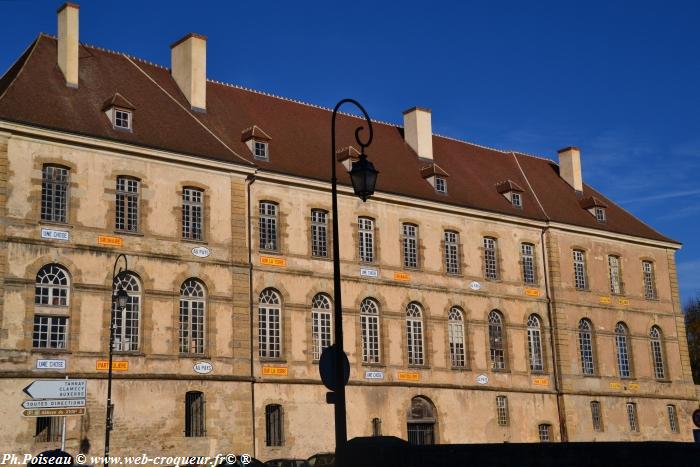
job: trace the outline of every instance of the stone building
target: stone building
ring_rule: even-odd
[[[66,418],[67,449],[98,454],[103,450],[106,378],[113,267],[118,253],[126,254],[130,275],[118,282],[130,295],[126,310],[115,310],[115,423],[111,454],[205,454],[247,451],[262,459],[288,456],[303,457],[333,448],[333,413],[318,375],[319,353],[332,342],[331,198],[328,184],[331,110],[206,79],[206,38],[192,33],[173,44],[171,68],[78,42],[78,6],[66,3],[58,12],[58,38],[41,34],[0,80],[0,296],[1,450],[32,453],[56,445],[62,429],[57,417],[23,417],[23,388],[36,379],[82,378],[88,380],[86,415]],[[363,120],[340,114],[336,163],[340,173],[339,226],[345,344],[352,370],[347,392],[349,436],[392,435],[423,443],[692,439],[690,414],[698,405],[692,382],[673,255],[680,245],[649,227],[583,182],[578,148],[561,149],[558,162],[517,152],[493,149],[432,134],[429,109],[413,108],[403,114],[403,125],[376,123],[369,155],[380,172],[376,194],[364,204],[353,195],[344,169],[359,155],[352,135]],[[39,360],[64,360],[66,369],[38,369]]]

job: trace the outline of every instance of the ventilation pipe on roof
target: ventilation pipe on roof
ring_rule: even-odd
[[[58,20],[58,52],[57,59],[58,65],[64,75],[67,87],[78,88],[79,42],[79,20],[78,22],[79,5],[71,3],[66,3],[57,10]]]
[[[171,74],[190,104],[192,109],[196,111],[206,111],[206,37],[195,33],[190,33],[178,41],[171,45]]]
[[[558,151],[559,161],[559,168],[560,176],[580,194],[582,191],[582,174],[579,148],[573,147],[568,147]]]
[[[433,160],[431,109],[418,107],[414,107],[403,112],[404,120],[404,138],[406,142],[417,154],[419,158],[431,161]]]

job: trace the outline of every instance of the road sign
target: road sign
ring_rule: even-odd
[[[51,408],[83,407],[85,407],[86,401],[85,399],[52,399],[48,400],[27,400],[22,403],[22,407],[26,409]]]
[[[337,391],[336,384],[336,348],[335,344],[323,349],[319,362],[319,371],[323,383],[330,391]],[[344,351],[341,357],[343,360],[344,385],[346,385],[349,379],[350,371],[349,361]]]
[[[37,417],[60,416],[83,416],[86,412],[86,408],[50,408],[48,409],[31,409],[23,410],[22,415],[26,417]]]
[[[63,380],[35,380],[22,390],[33,399],[77,399],[86,398],[86,394],[87,380],[67,379]]]
[[[36,368],[43,370],[62,370],[66,368],[66,360],[58,359],[40,359],[36,361]]]

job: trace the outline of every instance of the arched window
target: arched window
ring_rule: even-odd
[[[270,404],[265,406],[266,428],[266,446],[283,446],[283,413],[282,406],[278,404]]]
[[[452,307],[448,314],[448,337],[451,362],[452,367],[457,368],[461,368],[465,367],[465,348],[464,327],[462,311],[457,307]]]
[[[665,379],[665,367],[662,346],[662,334],[660,328],[657,326],[652,326],[650,333],[650,342],[653,361],[655,378],[658,379]]]
[[[259,299],[259,356],[262,358],[281,358],[281,301],[278,292],[273,289],[267,288],[261,292]]]
[[[200,354],[204,353],[205,335],[205,290],[203,284],[199,281],[195,279],[188,279],[182,285],[180,291],[180,321],[179,325],[180,335],[180,352]]]
[[[410,410],[407,419],[408,442],[412,444],[417,445],[428,445],[435,444],[435,434],[436,412],[435,408],[432,402],[426,398],[421,396],[412,398]]]
[[[114,290],[124,289],[128,295],[127,306],[123,309],[118,308],[116,301],[113,301],[114,333],[114,351],[137,351],[139,344],[139,327],[141,304],[141,289],[139,280],[135,275],[127,273],[116,277],[114,283]]]
[[[363,363],[380,363],[380,357],[379,308],[376,301],[371,298],[366,298],[361,302],[360,313],[360,318],[362,347]]]
[[[489,313],[488,320],[489,344],[491,368],[495,370],[502,370],[506,368],[505,349],[505,336],[502,317],[500,313],[494,310]]]
[[[626,326],[623,322],[618,322],[615,328],[615,341],[617,364],[620,377],[627,378],[631,376],[630,358],[629,357],[628,331]]]
[[[36,277],[35,294],[35,304],[43,306],[69,306],[69,293],[70,283],[68,274],[66,270],[57,264],[48,264],[41,268]]]
[[[206,436],[206,428],[205,405],[204,394],[199,391],[190,391],[186,393],[185,406],[185,437],[201,437]]]
[[[407,340],[408,348],[408,361],[409,365],[424,365],[423,346],[423,335],[422,308],[417,302],[410,302],[406,309]]]
[[[541,339],[541,327],[540,320],[536,315],[532,314],[529,318],[527,324],[528,352],[529,352],[530,370],[533,372],[544,372]]]
[[[316,294],[312,301],[312,328],[313,360],[319,360],[323,349],[331,345],[332,327],[331,302],[328,296],[324,294]]]
[[[579,322],[579,334],[578,332],[579,347],[581,362],[582,373],[585,375],[593,375],[595,370],[594,365],[593,349],[592,330],[592,325],[590,321],[586,319],[581,319]]]

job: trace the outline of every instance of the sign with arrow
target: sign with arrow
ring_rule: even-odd
[[[23,389],[26,394],[33,399],[86,399],[87,380],[66,379],[64,380],[35,380]]]
[[[36,417],[59,416],[80,416],[85,415],[86,408],[52,408],[48,409],[33,409],[23,410],[22,415],[26,417]]]
[[[26,409],[51,408],[81,407],[85,407],[86,403],[86,399],[52,399],[48,400],[27,400],[22,403],[22,407]]]

